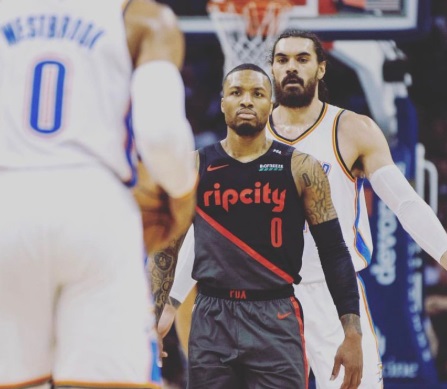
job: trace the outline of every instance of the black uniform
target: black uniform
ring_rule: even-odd
[[[268,151],[254,161],[242,163],[229,156],[219,143],[200,149],[200,178],[197,195],[197,212],[194,223],[195,235],[195,259],[192,277],[198,281],[199,292],[193,314],[189,348],[189,389],[229,388],[307,388],[307,365],[304,350],[302,314],[300,304],[293,295],[292,283],[299,283],[303,246],[304,210],[291,171],[292,147],[274,141]]]

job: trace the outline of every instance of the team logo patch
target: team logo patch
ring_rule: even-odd
[[[284,165],[282,164],[260,164],[259,166],[259,170],[260,172],[267,171],[283,171],[284,167]]]
[[[322,165],[323,170],[326,174],[327,175],[328,175],[331,169],[331,164],[327,162],[321,162],[320,160],[321,167]]]

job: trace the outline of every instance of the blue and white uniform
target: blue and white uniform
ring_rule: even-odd
[[[0,387],[25,387],[46,384],[51,378],[56,386],[94,387],[109,386],[155,388],[159,372],[154,366],[155,339],[151,332],[153,325],[149,314],[151,306],[148,287],[143,270],[144,251],[140,213],[128,186],[133,180],[132,141],[125,122],[129,108],[132,68],[123,19],[123,0],[0,0],[0,9],[0,254]]]
[[[271,116],[267,128],[267,136],[292,146],[298,150],[310,154],[319,160],[329,179],[332,199],[337,212],[344,239],[351,255],[354,267],[357,272],[367,267],[370,262],[372,253],[372,241],[362,179],[353,177],[344,163],[339,151],[337,140],[338,121],[344,110],[332,105],[324,104],[319,117],[313,125],[298,137],[292,140],[281,136],[275,131]],[[316,376],[318,389],[333,389],[340,387],[344,374],[340,373],[338,379],[330,381],[335,354],[344,338],[344,332],[327,286],[316,246],[310,231],[306,227],[302,269],[300,273],[302,280],[300,284],[295,286],[295,294],[303,305],[306,347],[309,364]],[[376,338],[363,284],[360,278],[358,278],[360,301],[361,324],[363,334],[362,343],[364,359],[364,368],[361,389],[377,389],[383,387],[381,361]]]

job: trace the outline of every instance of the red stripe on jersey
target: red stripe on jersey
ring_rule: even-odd
[[[299,332],[301,339],[303,351],[303,362],[306,374],[305,389],[308,389],[308,376],[307,372],[309,371],[309,368],[307,359],[305,343],[304,330],[304,326],[303,319],[301,315],[301,309],[299,304],[296,298],[295,297],[291,297],[290,299],[295,311],[295,316],[297,319],[299,328]]]
[[[253,259],[284,280],[288,283],[292,283],[294,278],[273,264],[267,259],[253,249],[212,218],[197,206],[196,205],[196,210],[198,214],[216,230],[245,252],[250,255]]]

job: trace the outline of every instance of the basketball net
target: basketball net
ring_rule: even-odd
[[[269,51],[278,35],[287,28],[292,8],[291,4],[286,0],[209,0],[207,7],[210,18],[215,28],[225,58],[224,69],[224,75],[239,64],[246,63],[252,63],[258,65],[270,74],[268,63]]]

